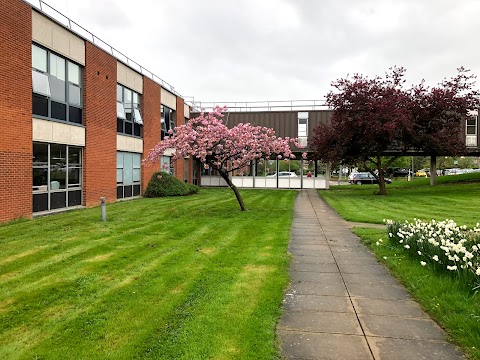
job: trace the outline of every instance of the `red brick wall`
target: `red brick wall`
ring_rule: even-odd
[[[31,67],[32,27],[32,8],[20,0],[0,0],[0,6],[2,13],[2,23],[0,27],[0,144],[0,221],[5,221],[23,217],[31,217],[32,213],[32,90]]]
[[[87,207],[99,205],[101,196],[105,196],[108,203],[116,200],[116,108],[117,60],[112,56],[86,41],[86,65],[84,74],[84,100],[86,135],[86,143],[84,157],[84,200]]]
[[[160,113],[161,95],[161,86],[147,77],[143,77],[142,113],[144,125],[143,128],[143,159],[148,155],[149,151],[159,143],[161,135],[161,117]],[[155,163],[145,163],[142,167],[142,194],[143,194],[153,173],[160,170],[160,166],[159,161]]]
[[[185,124],[184,111],[184,99],[181,98],[177,96],[176,99],[176,112],[175,110],[176,118],[176,126],[182,125]],[[181,158],[175,162],[174,168],[175,166],[175,175],[179,180],[183,182],[184,180],[184,162]],[[191,180],[188,181],[191,182]]]

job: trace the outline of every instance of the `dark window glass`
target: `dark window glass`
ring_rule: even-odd
[[[69,157],[68,155],[69,167],[71,167],[80,166],[82,162],[81,157],[81,149],[79,148],[74,147],[70,146],[68,150],[69,150]]]
[[[117,118],[117,132],[122,133],[124,132],[123,126],[124,122],[124,120],[120,119]]]
[[[52,101],[51,102],[51,117],[55,119],[62,120],[66,121],[66,105]]]
[[[133,124],[130,122],[126,121],[125,124],[125,134],[132,135],[133,133]]]
[[[83,123],[82,116],[82,109],[77,107],[69,106],[69,121],[74,123],[81,124]]]
[[[467,134],[470,135],[475,135],[475,132],[476,130],[474,126],[467,126]]]
[[[48,180],[48,172],[47,167],[43,168],[33,168],[33,190],[36,191],[45,191],[47,190]]]
[[[47,211],[48,209],[48,193],[43,193],[45,194],[33,194],[33,207],[32,211],[34,212]]]
[[[37,94],[33,94],[32,101],[32,112],[34,115],[45,116],[43,117],[48,117],[48,99],[45,97]]]
[[[76,206],[81,205],[82,201],[81,200],[81,190],[76,190],[78,191],[69,191],[68,194],[68,206]]]
[[[117,186],[117,199],[119,199],[123,198],[123,186]]]
[[[139,196],[140,194],[140,185],[133,185],[133,196]]]
[[[80,183],[80,168],[69,168],[68,173],[68,177],[69,187],[78,187]]]
[[[141,136],[141,126],[138,124],[134,124],[134,135],[137,136]]]
[[[127,185],[129,186],[124,186],[124,196],[125,198],[132,197],[132,185]]]
[[[48,144],[38,143],[34,143],[33,146],[33,166],[48,166]]]
[[[67,207],[66,206],[66,192],[61,191],[63,192],[58,192],[50,193],[50,210]]]

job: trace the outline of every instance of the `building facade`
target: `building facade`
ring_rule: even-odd
[[[0,123],[2,128],[0,139],[0,222],[73,208],[97,206],[102,196],[109,202],[141,196],[153,172],[160,170],[161,164],[141,164],[149,150],[158,143],[169,129],[182,124],[190,117],[190,110],[183,98],[172,89],[121,60],[38,9],[20,0],[1,1],[4,17],[0,32],[1,61],[0,88],[3,95],[0,101]],[[170,158],[166,156],[161,160],[182,181],[193,182],[193,166],[186,161],[170,165]]]

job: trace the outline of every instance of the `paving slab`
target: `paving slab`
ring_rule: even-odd
[[[365,335],[370,336],[374,336],[405,339],[428,340],[445,340],[445,336],[443,331],[433,320],[426,318],[410,318],[372,315],[357,315],[362,325]]]
[[[278,327],[283,330],[292,330],[310,332],[338,334],[353,335],[363,335],[362,329],[358,320],[354,313],[316,312],[287,312],[280,320]]]
[[[351,297],[357,297],[381,299],[387,299],[406,300],[411,298],[409,294],[404,287],[390,284],[377,285],[352,283],[346,285],[349,293]]]
[[[443,341],[423,341],[403,339],[396,339],[377,337],[367,337],[368,342],[375,358],[375,359],[388,360],[459,360],[465,359],[461,351],[453,345]]]
[[[422,309],[417,302],[410,300],[399,301],[395,299],[385,299],[363,298],[358,298],[352,297],[352,301],[356,311],[359,315],[363,314],[368,315],[397,316],[417,318],[428,318],[428,316]]]
[[[294,271],[307,271],[321,273],[332,273],[339,272],[338,268],[336,264],[326,264],[316,263],[318,264],[306,263],[292,262],[291,265],[291,269]]]
[[[304,281],[309,282],[314,282],[324,284],[330,284],[343,283],[342,277],[339,272],[335,273],[323,273],[303,271],[290,271],[290,276],[292,283],[292,287],[295,283]]]
[[[281,347],[283,355],[288,358],[297,359],[334,360],[342,359],[357,360],[369,360],[373,359],[367,344],[366,339],[362,336],[337,334],[306,332],[299,332],[280,330],[279,332],[282,339]]]
[[[332,284],[323,284],[316,282],[308,282],[305,281],[301,282],[297,282],[292,284],[290,288],[291,294],[306,295],[319,295],[342,296],[347,296],[347,289],[343,283],[339,282]]]
[[[305,311],[309,312],[313,311],[322,312],[353,312],[353,307],[348,297],[332,296],[303,295],[294,295],[288,292],[284,300],[284,309],[287,311],[291,310],[296,312],[301,311]]]
[[[365,274],[366,276],[371,275],[376,275],[391,276],[385,266],[379,264],[377,265],[350,264],[346,264],[338,264],[341,274],[345,273],[346,274],[350,273],[357,274]]]
[[[294,256],[292,260],[294,263],[315,264],[331,264],[335,265],[336,272],[338,269],[336,265],[335,260],[332,256],[326,256],[321,253],[316,253],[320,256],[301,255],[303,256]]]

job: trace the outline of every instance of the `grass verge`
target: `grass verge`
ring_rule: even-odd
[[[275,338],[275,326],[280,313],[284,290],[288,282],[288,262],[287,249],[295,191],[243,190],[242,194],[250,212],[241,212],[231,191],[227,189],[204,189],[196,196],[184,198],[143,199],[109,204],[107,208],[108,222],[101,223],[99,208],[76,211],[0,226],[0,359],[46,358],[51,359],[132,359],[136,358],[175,359],[270,359],[278,356]]]
[[[473,175],[477,176],[479,174],[466,174],[462,175],[438,177],[447,181],[431,188],[428,184],[428,179],[417,179],[418,184],[414,186],[394,186],[388,187],[386,196],[375,195],[378,185],[352,186],[339,186],[333,187],[328,191],[320,191],[320,196],[333,206],[342,217],[349,221],[383,224],[383,219],[389,219],[398,221],[411,220],[415,218],[427,220],[435,219],[440,220],[450,219],[454,220],[460,225],[465,225],[472,227],[479,221],[478,212],[480,205],[480,182],[471,182]]]
[[[480,294],[474,292],[469,288],[456,281],[454,277],[435,272],[428,268],[420,265],[418,259],[410,258],[398,244],[393,244],[388,241],[385,231],[376,229],[357,228],[353,230],[376,255],[380,261],[386,264],[394,275],[403,283],[412,295],[440,326],[444,328],[450,340],[460,346],[471,359],[480,359]],[[384,244],[379,246],[375,245],[378,239],[383,239]]]

